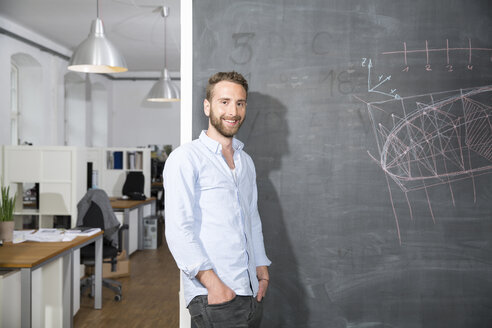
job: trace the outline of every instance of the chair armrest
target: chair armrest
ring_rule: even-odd
[[[123,240],[122,234],[123,230],[128,230],[129,228],[128,224],[124,224],[119,228],[118,233],[118,253],[121,253],[123,249],[122,242],[122,238]]]

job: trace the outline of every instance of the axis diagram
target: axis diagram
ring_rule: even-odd
[[[393,181],[405,194],[410,214],[413,220],[412,209],[408,196],[411,191],[424,190],[427,197],[428,206],[433,220],[435,220],[428,192],[429,188],[441,185],[448,185],[454,206],[453,182],[469,178],[472,182],[474,198],[476,200],[475,178],[480,175],[492,173],[492,86],[480,87],[407,97],[396,96],[392,93],[385,94],[393,99],[369,103],[359,98],[366,105],[377,143],[378,155],[369,154],[378,164],[385,174],[400,242],[401,238],[398,219],[389,182]],[[373,88],[368,79],[368,92],[386,93]],[[368,65],[369,77],[372,65]]]

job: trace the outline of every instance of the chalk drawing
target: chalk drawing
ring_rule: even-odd
[[[397,89],[391,89],[383,91],[381,88],[385,83],[391,80],[391,75],[386,76],[384,75],[379,75],[377,83],[373,85],[373,79],[371,73],[373,65],[372,63],[372,59],[368,58],[362,58],[362,67],[367,67],[368,71],[368,77],[367,81],[368,87],[368,92],[373,93],[377,93],[397,99],[400,99],[400,96],[396,93]]]
[[[424,189],[432,220],[435,220],[428,192],[429,188],[440,185],[448,185],[452,201],[454,206],[453,183],[468,178],[472,183],[474,202],[476,198],[475,177],[492,172],[492,86],[488,86],[403,97],[398,96],[391,88],[389,92],[380,90],[383,84],[391,80],[391,76],[380,75],[376,84],[371,83],[372,60],[363,57],[362,66],[368,68],[368,92],[382,94],[391,98],[383,101],[367,102],[357,97],[367,105],[368,112],[376,139],[378,151],[378,155],[369,154],[378,164],[385,174],[400,244],[401,237],[398,219],[389,182],[395,182],[405,194],[411,218],[413,219],[413,213],[408,197],[408,192]]]
[[[231,61],[235,64],[245,64],[251,61],[253,54],[253,49],[250,43],[250,41],[254,38],[255,34],[253,33],[232,33],[232,37],[234,40],[234,49],[230,56]]]
[[[450,52],[463,52],[467,57],[467,63],[466,68],[469,70],[473,70],[472,58],[472,54],[474,51],[479,52],[485,52],[489,53],[490,59],[492,61],[492,48],[472,47],[472,42],[470,38],[467,38],[467,46],[463,47],[450,47],[449,43],[449,39],[446,39],[446,47],[430,48],[428,40],[425,40],[425,46],[423,49],[419,49],[409,50],[407,47],[407,43],[403,41],[403,50],[383,52],[382,55],[392,55],[396,54],[403,55],[404,68],[402,71],[408,72],[410,67],[409,67],[407,59],[409,54],[421,53],[425,53],[426,57],[426,61],[425,68],[426,71],[432,71],[431,63],[429,57],[430,53],[435,52],[445,52],[446,56],[446,63],[445,67],[451,73],[454,69],[452,64],[450,61]]]

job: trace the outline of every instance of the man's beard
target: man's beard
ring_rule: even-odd
[[[226,117],[225,116],[219,117],[215,116],[214,110],[213,109],[211,105],[210,108],[210,121],[212,125],[219,133],[225,137],[230,138],[232,138],[238,131],[240,127],[244,121],[244,116],[241,120],[241,116],[237,115],[232,117],[228,117],[228,119],[232,120],[236,120],[238,121],[236,125],[236,126],[230,128],[226,126],[225,125],[222,119]]]

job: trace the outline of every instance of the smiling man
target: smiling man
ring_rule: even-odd
[[[268,287],[269,277],[267,266],[271,263],[265,253],[261,223],[257,207],[256,171],[251,157],[243,151],[243,143],[234,137],[246,117],[248,83],[241,74],[234,72],[218,72],[209,79],[204,102],[204,113],[209,119],[208,130],[202,132],[199,138],[172,151],[166,162],[164,170],[166,237],[170,249],[181,272],[186,303],[193,320],[198,327],[259,327],[263,311],[262,301]]]

